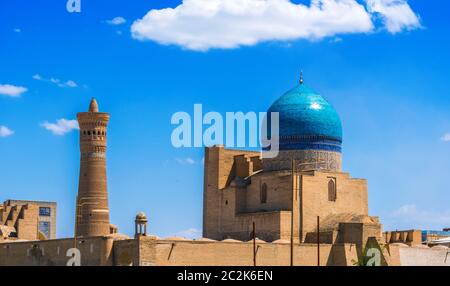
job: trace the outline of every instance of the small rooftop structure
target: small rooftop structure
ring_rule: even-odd
[[[147,217],[144,212],[139,212],[136,216],[136,221],[143,222],[147,222],[147,220],[148,222]]]
[[[99,111],[98,104],[95,98],[92,98],[90,104],[89,108],[89,112],[91,112],[98,113]]]
[[[140,212],[136,215],[135,220],[135,236],[136,238],[142,236],[147,236],[147,225],[148,221],[147,217],[144,212]]]

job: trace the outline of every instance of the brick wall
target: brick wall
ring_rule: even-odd
[[[67,251],[76,246],[80,251],[81,257],[81,266],[106,266],[113,265],[113,239],[104,237],[94,237],[81,240],[79,238],[75,243],[74,239],[65,239],[41,241],[16,242],[12,243],[0,243],[0,266],[66,266],[71,257],[67,256]]]

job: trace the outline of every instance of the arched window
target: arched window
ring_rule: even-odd
[[[329,180],[328,185],[328,200],[334,202],[335,202],[337,197],[336,188],[336,183],[334,178],[333,178]]]
[[[260,199],[261,203],[262,204],[268,203],[267,202],[267,187],[266,183],[263,183],[261,187]]]

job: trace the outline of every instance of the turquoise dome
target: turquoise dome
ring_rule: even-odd
[[[279,120],[280,150],[294,150],[315,149],[341,152],[342,134],[342,125],[338,114],[334,108],[320,95],[304,85],[300,84],[283,95],[273,103],[267,112],[279,112]],[[268,122],[268,130],[270,135],[271,120],[269,115]]]

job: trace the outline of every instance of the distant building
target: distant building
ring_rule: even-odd
[[[435,240],[429,242],[428,245],[433,246],[441,246],[450,247],[450,237],[446,238],[443,238]],[[450,250],[448,253],[450,254]]]
[[[409,246],[421,245],[423,242],[423,232],[420,230],[395,230],[397,231],[392,231],[384,232],[383,236],[384,242],[389,244],[394,243],[400,243],[405,244]]]
[[[383,235],[385,243],[402,243],[407,245],[412,246],[431,243],[431,242],[443,239],[450,239],[450,231],[445,231],[445,228],[443,231],[423,230],[403,230],[389,231],[384,233]]]
[[[429,242],[442,239],[450,238],[450,230],[443,229],[445,230],[441,231],[437,231],[429,230],[422,231],[422,238],[423,242]]]
[[[0,207],[0,238],[7,239],[32,240],[39,240],[56,239],[56,202],[27,201],[25,200],[6,200]]]

